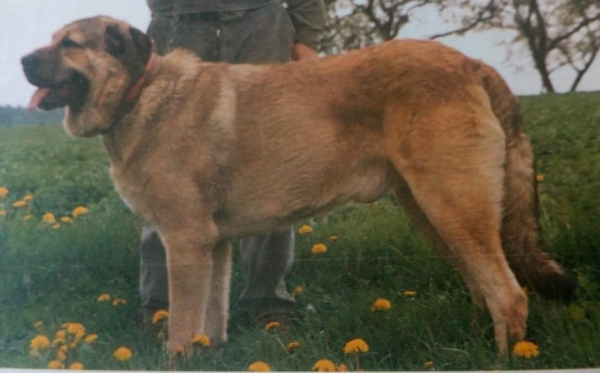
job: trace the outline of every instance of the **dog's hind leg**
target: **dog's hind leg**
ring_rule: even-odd
[[[229,305],[230,282],[231,274],[231,246],[229,241],[220,241],[215,247],[213,254],[213,269],[210,293],[210,297],[203,332],[210,337],[211,343],[213,347],[217,347],[227,341],[227,325]]]
[[[395,184],[394,191],[394,195],[401,205],[415,227],[421,231],[433,244],[443,256],[447,258],[451,263],[458,267],[461,266],[461,262],[456,260],[448,246],[439,235],[419,206],[416,202],[409,187],[404,180],[398,180]],[[466,275],[466,271],[463,267],[459,272],[463,279],[469,289],[473,303],[479,308],[485,308],[485,300],[478,285],[472,276]]]
[[[509,266],[502,249],[500,235],[502,212],[502,199],[504,175],[505,145],[504,134],[494,116],[483,107],[470,102],[470,106],[460,107],[460,103],[436,112],[428,112],[412,118],[411,130],[404,135],[394,131],[393,122],[386,123],[386,146],[390,159],[408,186],[416,202],[448,249],[448,253],[461,271],[468,284],[476,285],[482,294],[493,321],[497,346],[502,353],[508,349],[508,336],[518,340],[524,339],[527,314],[527,299]]]

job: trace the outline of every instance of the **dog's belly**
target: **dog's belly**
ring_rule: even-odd
[[[284,229],[293,223],[306,218],[325,214],[337,207],[349,202],[367,203],[377,200],[390,188],[390,165],[382,163],[366,167],[344,177],[332,178],[326,182],[316,185],[310,182],[299,181],[287,187],[272,188],[261,193],[255,192],[245,199],[232,198],[226,208],[219,210],[215,215],[215,220],[222,238],[237,238],[259,233]]]

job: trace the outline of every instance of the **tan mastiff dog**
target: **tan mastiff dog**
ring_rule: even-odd
[[[180,49],[162,58],[152,53],[152,41],[143,33],[125,23],[105,16],[75,21],[54,34],[51,44],[22,58],[27,79],[38,88],[29,106],[50,109],[67,106],[64,129],[76,137],[102,136],[111,163],[110,172],[120,196],[134,210],[156,226],[166,247],[170,291],[169,348],[172,353],[183,347],[191,354],[190,340],[195,333],[206,333],[214,343],[226,342],[231,258],[230,239],[272,230],[329,210],[349,201],[373,202],[391,189],[410,216],[459,270],[476,304],[488,308],[494,323],[496,341],[500,351],[507,351],[510,339],[524,339],[529,302],[519,283],[526,284],[546,296],[569,300],[576,286],[572,278],[543,251],[538,220],[533,154],[522,124],[517,101],[496,70],[437,42],[409,40],[395,41],[341,55],[307,62],[258,66],[204,62],[190,52]]]

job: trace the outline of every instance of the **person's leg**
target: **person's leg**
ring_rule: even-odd
[[[233,63],[266,64],[290,62],[295,33],[291,20],[287,12],[280,3],[274,3],[263,7],[240,13],[227,13],[222,16],[222,26],[219,41],[219,59],[226,62]]]
[[[243,239],[240,246],[242,267],[245,275],[245,281],[244,288],[240,296],[241,307],[248,316],[259,323],[265,323],[271,321],[281,321],[285,314],[289,313],[295,302],[294,298],[287,291],[284,279],[293,264],[294,254],[294,235],[293,226],[283,231],[254,236]]]
[[[152,225],[147,223],[143,225],[140,249],[140,293],[142,308],[142,322],[145,324],[151,324],[154,313],[159,310],[168,310],[168,286],[165,249],[158,234]]]
[[[292,226],[281,231],[246,238],[241,241],[241,259],[245,277],[245,285],[240,297],[241,308],[255,321],[262,323],[274,320],[282,321],[283,316],[294,306],[295,301],[286,289],[284,278],[291,268],[294,256],[294,231]],[[248,63],[257,64],[290,62],[294,37],[294,30],[288,15],[281,4],[274,4],[240,14],[241,18],[223,19],[220,40],[219,59],[232,63]]]

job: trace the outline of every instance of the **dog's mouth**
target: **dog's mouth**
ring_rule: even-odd
[[[68,78],[57,83],[49,84],[35,84],[38,88],[33,95],[28,106],[29,110],[38,107],[43,110],[50,110],[61,107],[68,106],[74,111],[80,111],[86,101],[89,90],[89,84],[87,79],[79,72],[73,71]]]

